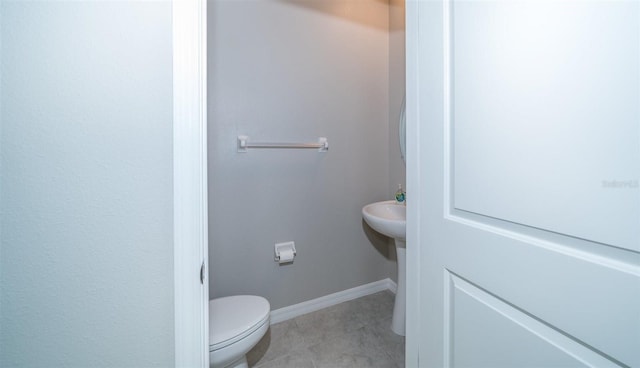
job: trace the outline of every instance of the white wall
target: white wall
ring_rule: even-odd
[[[210,294],[211,298],[244,293],[266,296],[275,309],[395,275],[395,262],[389,257],[388,242],[363,224],[360,209],[367,203],[392,198],[389,188],[389,3],[377,0],[311,0],[291,1],[258,0],[254,1],[214,1],[209,4],[209,139]],[[246,153],[236,153],[236,137],[240,133],[261,141],[312,141],[320,136],[328,137],[330,152],[279,150],[252,150]],[[292,265],[280,266],[273,261],[273,243],[290,240],[296,241],[298,256]]]
[[[0,367],[153,367],[174,365],[173,318],[172,171],[172,95],[171,2],[17,2],[1,1],[2,51],[1,122],[1,270]]]

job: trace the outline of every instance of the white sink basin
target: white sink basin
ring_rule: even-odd
[[[395,239],[404,240],[406,237],[406,206],[402,204],[398,204],[394,199],[389,201],[377,202],[363,207],[362,212],[363,218],[370,227],[382,234]]]

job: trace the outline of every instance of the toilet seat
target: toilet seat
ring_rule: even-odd
[[[267,300],[258,296],[240,295],[214,299],[209,301],[209,351],[212,352],[224,348],[241,340],[249,336],[269,321],[270,306]]]

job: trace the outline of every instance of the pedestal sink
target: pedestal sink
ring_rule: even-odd
[[[362,214],[364,219],[369,226],[378,232],[394,239],[396,248],[398,268],[398,281],[392,320],[392,329],[396,334],[404,336],[406,328],[405,318],[406,300],[406,273],[405,269],[406,261],[406,205],[398,203],[394,200],[369,204],[362,209]]]

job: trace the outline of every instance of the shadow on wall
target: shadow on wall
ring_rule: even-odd
[[[388,260],[395,260],[395,251],[392,252],[391,249],[394,249],[393,244],[394,246],[393,240],[387,237],[372,229],[363,219],[361,223],[364,232],[367,238],[377,251]]]
[[[389,0],[352,0],[350,1],[336,0],[312,1],[304,0],[278,0],[279,2],[301,7],[311,10],[321,12],[369,27],[387,31],[389,30],[389,21],[388,17],[382,17],[380,12],[372,10],[372,6],[379,6],[387,8],[391,5]]]

